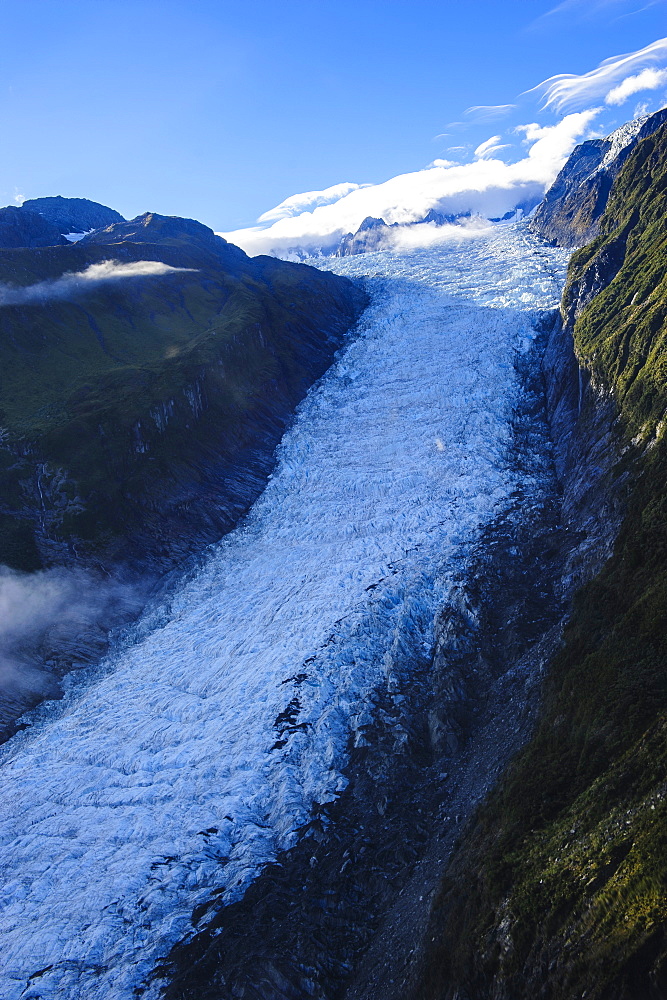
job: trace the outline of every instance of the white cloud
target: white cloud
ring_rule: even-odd
[[[555,178],[564,161],[580,138],[586,134],[598,111],[594,109],[569,115],[553,126],[543,127],[532,125],[522,127],[533,143],[521,161],[508,164],[498,159],[481,157],[470,163],[439,165],[398,176],[380,184],[357,188],[330,204],[316,207],[299,215],[279,219],[270,226],[259,226],[220,234],[251,254],[268,253],[285,257],[294,248],[307,248],[312,251],[333,248],[344,234],[356,231],[366,216],[384,219],[389,224],[417,223],[431,210],[457,215],[468,213],[486,218],[501,217],[521,203],[536,203]]]
[[[312,191],[293,195],[259,217],[258,222],[273,222],[283,218],[293,217],[313,208],[333,203],[353,191],[369,185],[358,184],[353,182],[344,182],[320,191]]]
[[[633,16],[664,2],[664,0],[652,0],[637,8],[637,0],[563,0],[533,21],[530,27],[545,27],[551,23],[554,18],[560,17],[578,21],[604,17],[608,19],[614,15],[613,20],[616,21]],[[623,12],[629,5],[632,9]]]
[[[516,104],[505,104],[503,105],[496,105],[488,106],[484,105],[472,106],[463,113],[473,121],[480,123],[495,120],[507,116],[510,112],[516,108]]]
[[[660,69],[648,68],[637,74],[626,77],[621,83],[608,92],[604,101],[608,105],[619,105],[623,103],[631,96],[644,90],[655,90],[667,82],[667,69]]]
[[[508,148],[506,144],[501,144],[501,135],[497,135],[491,137],[487,140],[479,145],[474,151],[474,156],[479,159],[493,157],[500,149]]]
[[[112,580],[101,581],[81,570],[56,568],[24,574],[0,564],[0,723],[7,720],[3,715],[7,701],[16,699],[26,707],[45,697],[58,697],[61,693],[55,677],[41,667],[44,662],[44,640],[48,649],[65,651],[85,648],[92,630],[109,625],[139,608],[142,597],[141,591]]]
[[[79,293],[87,291],[100,284],[124,279],[157,276],[178,272],[191,271],[195,269],[173,267],[158,261],[143,261],[128,263],[107,260],[96,264],[92,264],[80,272],[67,272],[58,278],[46,280],[28,286],[0,285],[0,306],[17,305],[43,302],[55,299],[67,299]]]
[[[640,71],[654,64],[667,63],[667,38],[662,38],[635,52],[610,58],[604,61],[595,69],[582,75],[568,74],[560,74],[544,81],[526,93],[538,92],[543,97],[543,106],[559,113],[589,107],[593,103],[605,98],[613,87],[620,85],[634,71]]]
[[[519,134],[524,133],[524,138],[521,144],[531,145],[548,134],[548,127],[542,126],[538,123],[535,122],[516,126],[512,131]]]
[[[406,227],[398,227],[389,231],[387,243],[392,249],[401,250],[456,242],[460,243],[488,233],[493,228],[491,223],[486,219],[479,216],[474,216],[463,220],[461,225],[449,225],[437,226],[433,223],[424,223]]]

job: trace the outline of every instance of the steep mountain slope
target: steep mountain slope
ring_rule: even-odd
[[[0,248],[37,247],[60,245],[65,245],[67,241],[60,231],[58,227],[37,213],[25,211],[16,207],[9,206],[0,209]]]
[[[120,223],[78,244],[34,250],[6,250],[0,254],[0,281],[3,285],[0,406],[3,429],[1,455],[0,561],[21,569],[81,561],[123,562],[155,570],[166,568],[197,544],[220,536],[260,492],[271,464],[272,454],[293,409],[311,383],[322,374],[365,301],[352,282],[302,266],[262,257],[251,259],[198,223],[147,214],[133,223]]]
[[[589,140],[578,146],[568,160],[537,210],[531,222],[532,230],[556,245],[574,247],[583,245],[596,237],[600,231],[600,222],[613,184],[631,153],[642,140],[652,134],[667,121],[667,108],[653,114],[627,123],[604,139]]]
[[[21,207],[23,211],[37,214],[57,228],[60,234],[78,233],[100,228],[119,222],[125,221],[120,213],[103,205],[86,199],[56,196],[26,200]]]
[[[600,237],[573,257],[562,308],[582,369],[572,430],[562,463],[566,503],[581,493],[585,478],[596,480],[598,521],[613,517],[621,496],[626,512],[612,555],[597,576],[578,592],[563,646],[550,668],[538,728],[469,828],[442,883],[427,939],[432,941],[418,998],[525,1000],[585,997],[597,1000],[657,1000],[667,995],[667,829],[666,820],[667,732],[667,443],[664,432],[667,403],[667,125],[637,144],[615,182],[600,224]],[[600,461],[600,431],[601,424],[608,426],[606,460]]]

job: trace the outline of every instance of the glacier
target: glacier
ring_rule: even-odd
[[[376,691],[400,700],[414,668],[432,655],[435,620],[487,524],[508,503],[522,473],[512,461],[511,420],[522,388],[514,361],[533,350],[539,316],[559,302],[569,252],[548,248],[517,222],[421,249],[321,260],[317,265],[365,281],[372,302],[334,364],[304,400],[279,448],[275,472],[250,514],[129,631],[99,667],[70,682],[65,699],[34,712],[27,729],[5,746],[0,763],[0,869],[2,881],[0,995],[6,1000],[119,1000],[160,994],[150,975],[173,944],[193,934],[192,910],[214,896],[227,903],[240,898],[268,861],[294,843],[316,804],[333,801],[345,786],[344,768],[351,743],[363,741]]]

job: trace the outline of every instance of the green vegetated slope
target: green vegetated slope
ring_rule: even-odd
[[[534,736],[504,776],[451,865],[433,916],[433,943],[422,997],[520,1000],[582,998],[589,1000],[654,1000],[667,997],[667,467],[667,439],[664,433],[667,401],[667,126],[638,145],[615,183],[597,240],[573,256],[564,303],[566,314],[588,289],[610,281],[581,311],[574,329],[576,351],[595,382],[614,392],[628,449],[622,461],[635,483],[614,553],[599,575],[578,593],[562,649],[549,669],[540,721]]]
[[[317,270],[264,257],[251,259],[196,222],[147,215],[130,223],[118,223],[71,246],[0,251],[0,561],[25,570],[86,555],[131,561],[144,548],[165,565],[191,546],[191,536],[217,537],[254,498],[290,411],[329,364],[337,346],[365,303],[351,282]],[[149,274],[43,285],[112,260],[124,266],[158,261],[178,270]],[[17,288],[36,286],[25,301],[17,301]]]

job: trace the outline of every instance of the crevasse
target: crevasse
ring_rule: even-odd
[[[381,690],[399,699],[412,667],[430,655],[434,620],[482,529],[509,498],[520,474],[511,461],[510,419],[520,390],[513,357],[531,348],[535,315],[559,301],[567,255],[536,243],[521,226],[509,226],[426,249],[325,261],[321,265],[352,276],[367,275],[372,301],[355,336],[302,405],[279,450],[276,472],[245,522],[210,550],[203,568],[137,627],[133,642],[114,652],[86,685],[79,685],[6,748],[0,773],[0,955],[0,995],[7,1000],[129,999],[173,943],[192,932],[191,910],[215,892],[227,900],[238,898],[265,863],[293,842],[314,804],[332,800],[343,787],[347,748],[372,719],[373,692]]]

